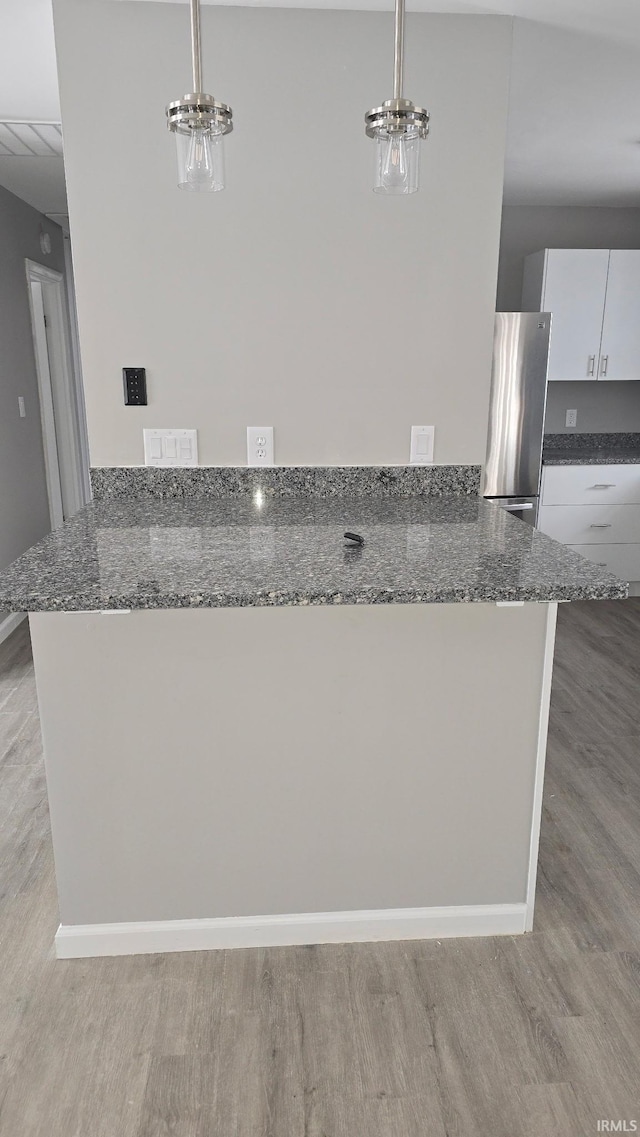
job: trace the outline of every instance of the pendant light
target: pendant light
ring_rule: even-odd
[[[231,108],[202,92],[202,66],[200,28],[200,0],[190,0],[191,16],[191,36],[193,75],[193,91],[168,105],[166,109],[168,128],[176,135],[178,167],[178,184],[180,189],[211,192],[225,189],[223,137],[233,129]]]
[[[395,0],[394,97],[365,115],[366,134],[376,142],[374,193],[397,195],[414,193],[419,189],[419,151],[420,141],[426,138],[429,130],[429,113],[402,96],[403,73],[405,0]]]

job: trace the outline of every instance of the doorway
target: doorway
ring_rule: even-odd
[[[25,263],[30,306],[40,407],[47,490],[52,528],[56,528],[80,509],[90,498],[88,460],[83,395],[81,383],[72,366],[69,338],[69,319],[63,274],[28,259]]]

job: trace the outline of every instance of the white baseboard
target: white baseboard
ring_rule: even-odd
[[[0,644],[9,637],[12,633],[26,617],[26,613],[10,613],[5,619],[0,622]]]
[[[72,958],[272,946],[311,945],[311,944],[511,935],[525,933],[526,903],[320,913],[83,925],[60,925],[56,937],[57,958]]]

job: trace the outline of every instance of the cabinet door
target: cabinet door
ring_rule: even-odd
[[[640,250],[611,250],[604,319],[599,378],[611,380],[640,380]]]
[[[596,380],[600,351],[609,259],[609,250],[576,250],[552,249],[547,251],[542,309],[552,313],[551,339],[548,376],[550,380]]]

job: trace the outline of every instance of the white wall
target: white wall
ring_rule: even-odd
[[[215,196],[183,194],[175,188],[174,144],[163,121],[165,103],[189,88],[188,10],[184,5],[115,3],[98,0],[54,0],[71,224],[92,462],[97,466],[141,463],[143,427],[198,427],[201,463],[237,464],[246,461],[246,425],[274,424],[278,463],[391,463],[408,461],[411,423],[435,423],[437,462],[476,462],[484,459],[505,134],[511,22],[506,18],[409,15],[406,92],[431,110],[434,130],[423,152],[423,191],[411,199],[383,199],[371,193],[372,145],[363,132],[363,113],[390,95],[393,31],[391,13],[204,8],[205,86],[234,108],[235,130],[227,141],[228,190]],[[150,406],[141,410],[122,406],[121,366],[147,366]]]
[[[596,248],[633,249],[640,248],[640,209],[566,207],[505,206],[503,210],[497,297],[497,311],[520,310],[524,257],[543,248]],[[640,431],[640,383],[577,382],[567,383],[554,382],[549,385],[546,427],[548,433]],[[566,409],[578,409],[578,424],[576,430],[565,428]]]
[[[0,186],[0,571],[50,530],[50,519],[46,483],[38,391],[25,264],[26,257],[63,273],[65,267],[62,230],[29,206]],[[50,234],[52,245],[51,255],[42,255],[39,242],[42,226]],[[18,396],[25,398],[26,418],[19,418]]]

